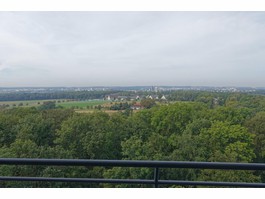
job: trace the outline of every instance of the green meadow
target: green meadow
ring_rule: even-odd
[[[26,107],[39,106],[43,104],[43,102],[48,101],[56,101],[57,104],[57,101],[63,101],[60,99],[55,99],[57,100],[50,99],[52,100],[33,100],[17,101],[0,101],[0,105],[4,105],[5,104],[10,106],[11,107],[19,106]]]
[[[64,102],[58,103],[57,101],[56,105],[58,106],[62,106],[64,108],[70,108],[74,107],[85,108],[93,106],[101,105],[106,103],[106,101],[100,100],[90,100],[88,101],[74,101]]]
[[[71,101],[67,99],[53,99],[49,100],[35,100],[17,101],[2,101],[1,100],[0,105],[9,105],[10,108],[17,107],[36,107],[41,105],[45,102],[48,101],[52,101],[56,102],[56,106],[58,107],[60,106],[64,108],[76,108],[76,107],[80,108],[84,108],[100,105],[107,103],[106,101],[100,100],[79,101]]]

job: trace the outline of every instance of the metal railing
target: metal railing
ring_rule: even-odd
[[[0,181],[36,181],[57,182],[102,183],[127,184],[149,184],[155,187],[159,187],[159,185],[170,185],[193,186],[212,186],[216,187],[220,186],[227,187],[265,187],[265,183],[230,182],[194,181],[170,180],[163,180],[159,179],[159,168],[177,168],[200,169],[205,169],[238,170],[265,170],[265,164],[257,163],[235,163],[213,162],[199,162],[177,161],[146,161],[124,160],[91,160],[69,159],[33,159],[11,158],[0,158],[0,165],[35,165],[58,166],[87,166],[91,167],[95,166],[106,167],[131,167],[154,168],[154,179],[112,179],[90,178],[67,178],[45,177],[40,177],[0,176]]]

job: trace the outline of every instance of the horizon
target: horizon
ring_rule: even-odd
[[[0,89],[5,88],[102,88],[113,88],[117,87],[122,88],[139,87],[181,87],[199,87],[204,88],[202,87],[215,88],[265,88],[265,87],[260,86],[256,87],[250,86],[219,86],[201,85],[196,86],[186,85],[136,85],[138,86],[134,85],[122,86],[116,85],[118,86],[97,85],[99,86],[0,86]]]

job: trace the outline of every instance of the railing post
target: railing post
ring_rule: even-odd
[[[159,174],[159,167],[156,167],[154,170],[154,187],[157,188],[158,188],[158,184]]]

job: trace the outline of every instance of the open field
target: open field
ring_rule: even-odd
[[[99,111],[97,110],[75,110],[75,112],[80,113],[92,113],[96,111]],[[109,114],[113,114],[119,112],[118,110],[101,110],[104,112]]]
[[[73,108],[71,107],[77,108],[75,107],[82,108],[87,108],[89,105],[89,107],[93,106],[102,105],[106,103],[106,101],[100,100],[91,100],[87,101],[74,101],[66,102],[56,103],[57,106],[61,106],[65,108]]]
[[[106,101],[100,100],[79,101],[71,101],[67,99],[54,99],[49,100],[35,100],[17,101],[2,101],[1,100],[0,105],[9,105],[11,109],[13,107],[19,107],[17,106],[24,107],[36,107],[41,105],[45,102],[49,101],[53,101],[56,102],[56,106],[61,106],[64,108],[84,108],[86,109],[89,105],[89,107],[94,106],[106,104]]]
[[[120,112],[124,112],[124,109],[123,111],[117,110],[101,110],[101,111],[106,113],[110,115]],[[94,113],[95,111],[99,111],[94,109],[92,110],[93,109],[89,110],[75,110],[75,112],[80,113]],[[133,110],[132,113],[136,113],[142,110]]]
[[[56,99],[56,100],[51,99],[49,100],[33,100],[17,101],[0,101],[0,105],[4,105],[5,104],[10,106],[10,107],[14,106],[18,106],[27,107],[39,106],[43,104],[43,102],[50,101],[56,101],[57,104],[57,101],[62,101],[67,99]]]

